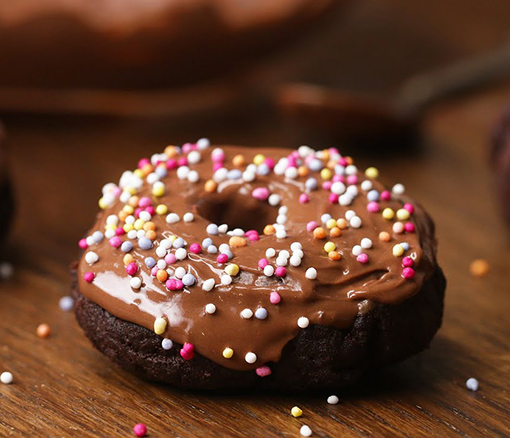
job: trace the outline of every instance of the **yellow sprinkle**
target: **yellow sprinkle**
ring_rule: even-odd
[[[154,184],[153,188],[152,189],[152,194],[157,197],[160,197],[164,195],[165,193],[165,188],[164,184],[160,183],[162,184]]]
[[[134,229],[136,230],[140,230],[144,227],[142,226],[146,223],[141,219],[137,219],[134,223]]]
[[[405,220],[409,219],[410,215],[409,211],[405,209],[399,209],[396,214],[398,219],[401,220]]]
[[[134,187],[130,187],[128,186],[124,188],[124,191],[126,191],[132,195],[134,195],[138,192],[137,191]]]
[[[132,230],[134,229],[134,228],[133,224],[125,224],[123,227],[124,231],[127,233]]]
[[[393,210],[390,208],[385,208],[382,213],[383,218],[388,219],[386,220],[391,220],[393,219],[395,214]]]
[[[331,229],[335,227],[336,227],[337,223],[338,222],[334,219],[331,219],[327,221],[326,224],[327,229]]]
[[[404,252],[404,248],[399,244],[396,244],[393,248],[393,255],[397,257],[398,257],[402,256]]]
[[[133,214],[134,210],[134,208],[133,207],[129,205],[125,205],[123,208],[123,211],[128,214],[128,215]]]
[[[232,358],[232,357],[234,353],[233,349],[227,347],[227,348],[224,349],[222,354],[224,358],[228,359]]]
[[[140,178],[143,178],[144,174],[145,173],[141,170],[143,169],[137,169],[133,171],[134,174]]]
[[[231,264],[225,267],[225,271],[228,275],[232,276],[236,276],[239,272],[239,266],[236,264]]]
[[[265,156],[262,154],[258,154],[254,156],[253,162],[254,164],[259,165],[263,163],[265,159]]]
[[[173,243],[177,238],[177,236],[173,235],[172,235],[168,237],[168,241],[169,240]]]
[[[123,262],[126,267],[129,263],[134,262],[134,259],[132,255],[130,254],[126,254],[123,259]]]
[[[324,246],[324,250],[328,253],[335,250],[336,249],[336,245],[335,243],[330,241],[331,242],[327,242]]]
[[[154,323],[154,332],[159,335],[164,333],[167,325],[167,320],[161,317],[157,317]]]
[[[324,180],[329,180],[332,178],[333,174],[333,172],[329,169],[327,168],[323,168],[320,173],[321,178]]]
[[[299,407],[295,406],[291,409],[291,415],[296,418],[302,416],[303,412]]]
[[[105,198],[100,198],[98,202],[100,208],[104,210],[105,209],[109,206],[107,204],[104,199]]]
[[[168,212],[168,208],[167,206],[163,204],[159,204],[156,208],[156,213],[159,215],[163,215],[167,213]]]
[[[378,177],[379,173],[378,169],[374,167],[370,167],[365,170],[365,175],[370,178],[372,178],[374,179]]]
[[[105,230],[111,230],[115,231],[117,227],[115,224],[106,224],[105,226]]]

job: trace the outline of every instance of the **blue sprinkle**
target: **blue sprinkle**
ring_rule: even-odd
[[[321,216],[321,222],[324,224],[331,219],[332,219],[332,216],[331,215],[326,213]]]
[[[202,242],[202,248],[207,249],[211,244],[212,246],[213,242],[211,238],[205,238]]]
[[[242,173],[241,170],[237,169],[232,169],[234,170],[230,170],[227,174],[227,178],[231,180],[236,180],[241,178],[242,177]]]
[[[169,350],[173,347],[173,343],[170,339],[166,338],[164,338],[161,343],[163,349],[168,350]]]
[[[376,190],[370,190],[367,194],[367,199],[369,202],[378,201],[380,197],[379,192]]]
[[[268,314],[267,310],[264,308],[258,308],[255,312],[255,317],[258,319],[263,320],[267,318]]]
[[[211,245],[207,247],[207,252],[211,254],[215,254],[218,253],[218,249],[215,245]]]
[[[174,240],[173,245],[174,248],[181,248],[185,246],[185,240],[179,237],[178,238]]]
[[[183,276],[182,281],[185,286],[191,286],[195,283],[196,279],[192,274],[188,273]]]
[[[151,249],[153,245],[151,240],[146,237],[141,237],[138,241],[138,243],[141,249],[143,250],[147,250]]]
[[[410,249],[410,247],[409,243],[405,242],[402,242],[400,245],[405,249],[403,250],[407,250],[406,251]]]
[[[318,186],[317,180],[314,178],[309,178],[305,183],[305,188],[309,191],[316,190]]]
[[[162,166],[158,166],[155,171],[156,174],[161,178],[163,178],[167,176],[167,172],[168,173],[166,168]]]
[[[340,175],[344,175],[345,173],[345,167],[339,164],[338,164],[334,166],[334,168],[335,174]]]
[[[150,269],[154,267],[156,264],[156,263],[155,259],[151,257],[147,257],[146,259],[145,257],[145,262],[146,266]]]
[[[104,234],[103,233],[99,231],[95,231],[92,235],[93,240],[97,243],[101,242],[104,238]]]
[[[219,233],[218,226],[215,224],[209,224],[206,229],[207,233],[212,235],[216,235]]]
[[[122,251],[126,253],[130,252],[133,248],[133,244],[129,241],[124,241],[121,246],[121,251]]]
[[[227,255],[229,260],[233,258],[234,256],[231,250],[229,248],[228,250],[223,252],[223,253]]]
[[[321,160],[315,159],[311,161],[308,167],[310,168],[310,170],[315,172],[319,171],[323,168],[323,164]]]
[[[256,173],[260,175],[267,175],[270,173],[270,169],[268,165],[264,163],[258,166],[257,169]]]
[[[59,306],[62,311],[70,311],[73,309],[74,305],[74,299],[70,296],[63,296],[59,301]]]

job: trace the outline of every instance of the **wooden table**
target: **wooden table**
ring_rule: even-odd
[[[503,85],[488,91],[435,107],[424,121],[426,145],[422,151],[376,161],[386,183],[404,182],[408,192],[421,201],[436,220],[439,243],[439,258],[448,279],[445,322],[430,350],[402,364],[370,378],[357,387],[338,394],[341,400],[335,407],[326,403],[327,394],[228,394],[188,393],[142,381],[120,370],[92,348],[74,320],[74,315],[59,310],[58,299],[69,292],[68,263],[78,255],[77,241],[93,222],[101,185],[116,178],[140,157],[163,148],[169,142],[180,142],[207,135],[215,142],[296,146],[274,117],[262,125],[232,116],[214,121],[163,122],[12,116],[6,118],[12,154],[12,171],[16,186],[18,209],[12,240],[5,256],[15,264],[15,277],[0,284],[0,371],[10,370],[16,379],[12,385],[0,385],[0,436],[64,436],[97,437],[132,436],[131,429],[136,422],[146,423],[151,437],[190,437],[213,436],[285,437],[299,436],[300,425],[308,424],[317,436],[510,436],[510,317],[510,237],[498,214],[487,163],[489,131],[502,105],[510,99],[510,85]],[[492,270],[486,279],[474,278],[469,274],[469,262],[479,257],[488,259]],[[38,324],[49,323],[53,334],[44,341],[34,334]],[[479,392],[466,390],[465,380],[475,376],[480,382]],[[304,416],[296,419],[289,415],[294,404],[303,408]],[[360,157],[362,165],[374,164],[368,157]]]

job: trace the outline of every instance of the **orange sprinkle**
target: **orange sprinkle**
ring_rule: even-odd
[[[39,338],[44,339],[48,337],[50,335],[51,331],[50,327],[48,324],[44,323],[38,326],[36,330],[36,333]]]
[[[162,269],[158,270],[156,276],[159,281],[163,283],[164,282],[168,279],[168,273],[164,270],[160,270]]]
[[[243,247],[247,245],[247,242],[245,238],[237,236],[232,236],[229,240],[229,246],[235,248],[239,247]]]
[[[470,272],[472,276],[477,277],[486,277],[489,272],[490,267],[488,262],[486,260],[482,259],[475,259],[470,265]]]
[[[333,227],[330,231],[330,236],[335,237],[337,237],[341,235],[342,234],[341,229],[337,227]]]
[[[266,225],[263,231],[264,235],[270,235],[274,234],[276,230],[275,229],[273,225]]]
[[[235,155],[232,160],[232,164],[236,167],[242,167],[245,163],[245,159],[244,155],[241,154]]]
[[[206,182],[204,185],[204,190],[209,193],[212,193],[216,191],[217,187],[217,183],[211,179],[207,181]]]
[[[326,233],[324,229],[322,227],[318,227],[314,229],[313,234],[316,239],[323,239],[326,237]]]
[[[128,201],[128,204],[133,207],[135,208],[138,207],[139,199],[139,197],[137,196],[131,196]]]
[[[339,218],[337,221],[337,227],[341,229],[346,229],[348,227],[348,223],[347,223],[346,219],[342,218]]]
[[[385,231],[382,231],[379,235],[379,239],[384,242],[389,242],[391,239],[391,237],[389,233]]]
[[[153,172],[154,171],[154,167],[151,164],[147,164],[143,166],[141,170],[143,175],[146,176]]]
[[[165,148],[164,153],[170,158],[175,158],[179,155],[177,150],[176,146],[172,145],[170,145]]]
[[[353,163],[353,158],[349,156],[344,157],[346,160],[348,165],[354,164]]]
[[[335,166],[338,162],[339,161],[333,160],[329,160],[327,164],[327,168],[331,169],[332,170],[333,170]]]
[[[134,262],[134,258],[133,257],[131,254],[126,254],[123,259],[123,262],[126,266],[130,263]]]
[[[332,260],[340,260],[341,258],[341,254],[336,251],[331,251],[328,253],[328,257]]]
[[[309,168],[306,166],[303,165],[298,167],[298,175],[301,176],[307,176],[309,173]]]
[[[155,240],[156,238],[156,232],[153,230],[147,230],[145,236],[146,237],[151,240]]]
[[[153,232],[156,228],[156,226],[153,221],[148,221],[150,222],[146,222],[143,226],[143,229],[146,231],[152,230]]]

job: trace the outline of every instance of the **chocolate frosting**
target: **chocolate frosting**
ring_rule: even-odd
[[[151,198],[153,207],[162,204],[168,206],[168,213],[151,217],[156,233],[153,248],[146,250],[141,249],[137,239],[131,240],[134,249],[130,252],[138,266],[137,276],[143,281],[140,290],[133,289],[123,261],[125,253],[110,244],[108,238],[89,246],[80,260],[78,273],[79,289],[86,297],[117,317],[153,330],[156,318],[162,317],[168,322],[162,336],[180,344],[191,343],[198,353],[225,367],[238,370],[249,370],[279,360],[284,346],[299,333],[298,318],[307,317],[310,323],[345,329],[349,328],[358,314],[369,311],[374,305],[399,303],[417,293],[431,272],[435,262],[433,242],[420,241],[420,236],[431,233],[431,222],[420,206],[401,194],[392,194],[390,201],[378,201],[380,212],[369,212],[367,194],[360,186],[363,181],[371,181],[374,189],[382,193],[386,188],[357,169],[357,195],[349,207],[330,202],[330,190],[323,189],[320,173],[311,171],[309,175],[292,178],[271,171],[267,176],[258,174],[252,182],[241,179],[226,179],[218,183],[215,192],[207,191],[205,183],[214,176],[211,148],[200,151],[201,161],[188,167],[198,172],[200,180],[195,183],[177,177],[176,169],[161,179],[165,187],[165,195],[154,197],[152,185],[145,180],[135,195]],[[171,291],[152,274],[143,261],[148,257],[160,259],[155,252],[161,240],[172,236],[180,237],[187,242],[188,258],[167,266],[170,275],[180,265],[197,279],[195,284],[178,291]],[[246,246],[230,248],[234,257],[225,264],[217,263],[217,254],[210,254],[203,248],[199,255],[189,251],[190,245],[210,237],[217,248],[232,237],[227,234],[209,235],[206,229],[211,222],[228,224],[230,228],[255,229],[259,234],[259,240],[246,240]],[[268,248],[293,252],[290,247],[293,242],[300,242],[304,254],[298,267],[288,263],[284,277],[265,276],[257,261],[266,258],[273,267],[277,258],[265,257]],[[343,218],[350,209],[363,221],[361,227],[347,226],[338,237],[315,238],[306,225],[312,220],[321,225],[321,215],[330,214],[334,219]],[[278,161],[292,154],[292,150],[223,146],[226,169],[235,169],[232,159],[241,154],[246,162],[241,171],[260,154]],[[412,203],[415,211],[407,221],[415,225],[415,232],[398,233],[391,231],[396,220],[385,219],[381,213],[386,207],[398,211],[406,203]],[[105,230],[108,216],[118,214],[126,204],[117,197],[105,205],[90,233]],[[281,206],[287,207],[284,238],[263,234],[264,226],[275,223]],[[265,188],[282,198],[276,207],[252,195],[255,188]],[[352,251],[364,237],[372,240],[372,248],[362,250],[368,257],[368,263],[361,263]],[[240,270],[229,285],[222,284],[220,279],[229,264],[237,264]],[[239,315],[245,308],[255,312],[259,307],[267,310],[267,319],[243,318]],[[403,259],[405,255],[413,260],[414,277],[406,279],[403,275]],[[341,260],[332,260],[323,247],[328,240],[334,243]],[[402,256],[394,256],[393,246],[403,242],[410,246]],[[320,183],[317,190],[309,190],[304,183],[313,176]],[[181,221],[169,224],[164,220],[169,212],[179,214]],[[97,262],[90,264],[84,258],[88,251],[94,251],[99,257]],[[326,165],[331,156],[328,150],[314,154]],[[214,278],[215,286],[210,292],[202,289],[203,281]],[[317,279],[307,279],[306,272],[311,266],[317,270]],[[270,293],[277,291],[282,300],[276,304],[270,303]],[[389,242],[381,241],[378,234],[386,230],[392,238]],[[248,363],[244,356],[250,352],[256,353],[256,362]],[[227,360],[222,354],[226,347],[233,349],[234,355]],[[205,308],[210,302],[216,306],[216,313],[207,314]],[[186,223],[182,218],[188,212],[194,213],[194,220]],[[298,200],[303,193],[309,194],[309,202],[301,204]],[[95,276],[92,282],[87,282],[83,277],[91,271]],[[105,190],[121,191],[110,185]],[[130,239],[125,235],[120,235],[122,242]]]

